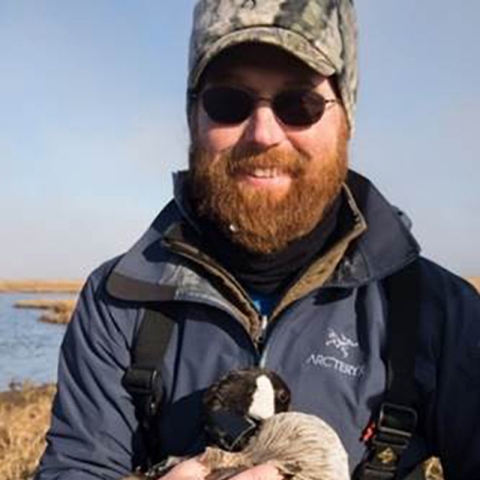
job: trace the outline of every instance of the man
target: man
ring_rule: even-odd
[[[434,454],[441,456],[448,479],[462,480],[480,478],[480,377],[476,370],[480,357],[480,296],[462,280],[419,256],[419,248],[400,215],[366,179],[348,170],[348,142],[353,131],[357,83],[355,18],[351,0],[200,0],[195,11],[190,57],[188,115],[191,136],[190,169],[175,177],[175,199],[160,214],[146,234],[130,251],[94,272],[85,286],[62,348],[57,394],[48,444],[36,479],[117,479],[142,464],[155,439],[158,443],[157,456],[198,454],[202,449],[200,399],[202,391],[229,370],[258,364],[275,370],[286,380],[293,392],[293,408],[318,415],[334,427],[349,453],[350,471],[364,471],[368,453],[369,423],[383,413],[377,430],[391,419],[382,402],[386,391],[387,369],[393,341],[387,346],[391,325],[393,296],[409,304],[406,281],[399,287],[388,280],[410,265],[417,265],[418,315],[408,336],[405,357],[414,359],[411,377],[415,387],[415,409],[390,407],[403,415],[399,425],[387,425],[386,436],[373,438],[389,440],[367,468],[373,478],[404,478],[418,463]],[[160,342],[152,334],[147,350],[157,348],[158,377],[147,377],[153,390],[161,377],[161,404],[144,392],[143,371],[130,368],[137,360],[137,337],[147,338],[152,319],[169,330]],[[190,460],[168,474],[169,480],[206,476],[196,460]],[[262,465],[239,476],[236,480],[279,478],[270,466]],[[412,440],[405,442],[404,424],[417,424]],[[137,417],[141,402],[149,415]]]

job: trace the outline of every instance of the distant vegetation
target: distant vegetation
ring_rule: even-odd
[[[84,282],[80,280],[4,280],[0,280],[0,293],[12,293],[16,292],[27,293],[78,293],[80,290]]]
[[[83,281],[77,280],[0,280],[0,293],[65,293],[78,294],[83,285]],[[33,300],[24,300],[18,301],[14,306],[18,308],[29,308],[46,310],[46,312],[39,317],[39,320],[49,323],[58,323],[63,324],[68,323],[76,303],[75,299],[46,300],[42,299],[37,299]]]
[[[39,320],[48,323],[64,324],[68,323],[76,304],[76,299],[49,300],[41,299],[35,299],[31,300],[20,300],[14,304],[16,308],[24,308],[46,310],[44,314],[39,317]]]

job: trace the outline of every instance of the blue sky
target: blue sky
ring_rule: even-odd
[[[188,40],[193,0],[135,0],[83,0],[77,3],[60,0],[0,0],[0,261],[0,278],[82,278],[104,260],[125,251],[142,233],[171,195],[171,173],[185,165],[188,134],[184,117],[184,98]],[[424,254],[462,275],[480,275],[480,163],[476,149],[480,132],[480,95],[478,91],[480,30],[480,2],[476,0],[449,1],[445,0],[362,0],[356,2],[359,17],[361,84],[356,136],[351,155],[352,167],[370,177],[392,202],[406,211],[414,223],[413,232],[423,246]]]

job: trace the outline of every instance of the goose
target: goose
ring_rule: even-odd
[[[289,388],[279,375],[270,370],[261,368],[251,368],[231,371],[208,389],[203,398],[204,416],[204,430],[207,443],[206,450],[197,458],[209,473],[205,480],[226,480],[253,466],[267,463],[275,466],[284,477],[293,480],[349,480],[348,457],[340,439],[331,426],[317,416],[295,411],[289,411],[291,396]],[[166,461],[144,475],[128,477],[124,480],[159,478],[185,458],[169,457]]]

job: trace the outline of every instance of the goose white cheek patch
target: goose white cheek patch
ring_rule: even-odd
[[[267,376],[263,375],[256,379],[256,389],[248,413],[250,417],[262,420],[269,418],[275,414],[275,395],[273,386],[270,380]]]

